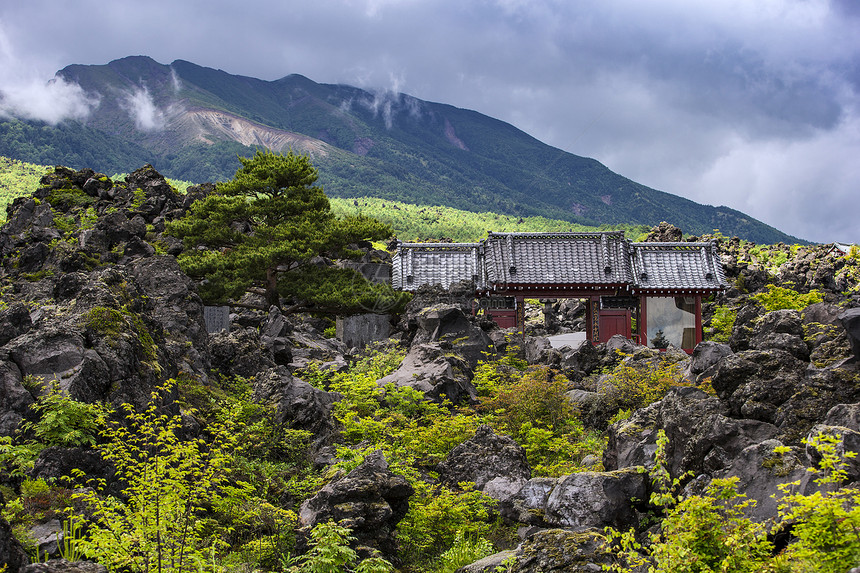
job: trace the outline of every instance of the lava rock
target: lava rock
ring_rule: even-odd
[[[488,425],[481,425],[473,437],[454,448],[436,468],[442,483],[455,488],[460,482],[470,482],[475,484],[476,489],[500,501],[505,501],[515,495],[530,478],[531,473],[524,449],[510,437],[496,434]]]

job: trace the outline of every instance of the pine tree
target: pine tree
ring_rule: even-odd
[[[168,232],[184,241],[186,249],[179,257],[179,264],[188,275],[200,280],[200,294],[205,301],[213,303],[239,299],[247,291],[264,293],[267,305],[282,307],[282,298],[291,304],[290,310],[308,310],[333,313],[349,313],[360,309],[395,306],[399,296],[386,285],[371,285],[355,271],[328,265],[320,257],[339,259],[357,258],[364,253],[349,248],[360,241],[384,239],[392,234],[389,227],[373,219],[361,216],[338,219],[331,211],[329,201],[321,187],[314,185],[319,175],[307,156],[259,151],[252,158],[239,158],[242,165],[233,180],[217,185],[215,192],[196,202],[185,217],[169,226]]]

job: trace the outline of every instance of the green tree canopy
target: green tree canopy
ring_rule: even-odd
[[[282,299],[290,303],[292,309],[311,310],[320,312],[349,313],[364,308],[375,308],[396,306],[398,294],[386,285],[371,285],[357,272],[327,264],[324,258],[343,259],[357,258],[364,253],[349,247],[363,240],[378,240],[390,236],[392,229],[378,221],[363,216],[338,218],[331,212],[329,201],[321,187],[314,185],[319,175],[307,156],[258,151],[252,158],[239,158],[242,165],[232,180],[218,185],[215,192],[194,203],[186,217],[169,225],[168,232],[184,241],[186,249],[179,257],[179,264],[188,275],[200,280],[200,296],[209,303],[236,300],[249,290],[264,294],[268,305],[282,306]]]

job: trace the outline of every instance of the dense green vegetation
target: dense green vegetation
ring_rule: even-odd
[[[291,310],[348,314],[385,300],[387,308],[395,308],[406,299],[386,284],[370,284],[354,270],[335,266],[323,267],[315,263],[315,258],[325,255],[340,259],[359,258],[363,252],[350,249],[350,245],[363,241],[381,240],[390,236],[391,229],[378,221],[362,216],[337,218],[331,211],[329,201],[321,187],[315,186],[319,174],[307,156],[258,151],[252,158],[239,158],[242,165],[232,180],[219,184],[214,192],[194,204],[183,219],[169,223],[166,232],[183,240],[187,249],[178,258],[180,266],[191,278],[206,279],[199,287],[201,298],[210,303],[238,300],[254,286],[265,296],[266,309],[272,305],[280,307],[282,298],[291,301]]]
[[[474,242],[486,237],[488,231],[499,232],[588,232],[598,230],[624,230],[629,238],[636,239],[647,234],[648,226],[623,225],[594,227],[576,224],[566,221],[541,217],[517,217],[488,212],[472,212],[441,206],[423,206],[376,198],[336,198],[331,200],[333,212],[344,215],[364,215],[380,220],[393,228],[397,238],[404,241],[437,241],[443,237],[458,242]]]
[[[33,408],[33,421],[13,438],[0,439],[0,469],[6,482],[17,475],[20,487],[4,489],[6,515],[19,538],[26,540],[27,525],[50,514],[78,524],[69,552],[98,559],[112,570],[154,570],[152,564],[162,557],[162,570],[185,571],[233,569],[241,564],[272,571],[314,571],[307,562],[322,553],[355,562],[340,541],[349,533],[323,526],[315,537],[319,547],[299,562],[289,556],[294,552],[296,515],[292,510],[334,477],[355,468],[370,452],[382,449],[392,471],[405,477],[415,490],[407,514],[397,529],[404,572],[451,572],[459,564],[511,545],[516,533],[499,521],[494,501],[466,485],[431,484],[423,477],[454,448],[485,424],[523,444],[535,476],[557,476],[581,470],[585,455],[599,456],[605,442],[600,429],[585,427],[564,396],[568,386],[562,374],[544,367],[530,367],[517,357],[517,351],[487,359],[478,367],[475,379],[481,399],[477,407],[433,403],[411,388],[378,387],[375,381],[398,368],[405,351],[393,346],[369,348],[346,372],[323,371],[314,363],[300,376],[318,387],[343,394],[333,413],[344,427],[336,465],[324,471],[315,471],[309,457],[310,433],[277,426],[274,407],[252,402],[251,380],[213,379],[205,386],[191,379],[172,381],[152,394],[149,407],[141,411],[83,404],[56,393],[45,394]],[[98,495],[108,485],[98,481],[88,484],[95,489],[73,492],[73,485],[86,485],[79,474],[68,481],[47,482],[26,477],[38,452],[47,446],[91,443],[116,465],[125,480],[124,500]],[[635,396],[638,404],[661,398],[668,385],[642,398],[653,377],[645,368],[612,373],[603,396],[608,404],[622,404],[619,395]],[[207,445],[184,438],[182,418],[195,420]],[[375,561],[364,567],[385,567]]]
[[[487,231],[504,232],[570,232],[623,229],[631,239],[641,238],[649,229],[643,225],[626,225],[593,227],[580,225],[560,220],[541,217],[517,217],[488,212],[472,212],[441,206],[423,206],[371,197],[356,198],[330,198],[332,212],[341,217],[352,216],[367,216],[378,220],[391,227],[396,237],[406,241],[431,240],[436,241],[443,237],[458,241],[476,241],[486,236]],[[38,186],[39,178],[49,167],[30,164],[0,157],[0,222],[5,218],[5,206],[15,198],[32,194]],[[194,183],[188,181],[169,179],[170,184],[181,193]],[[115,174],[111,176],[115,180],[124,178],[126,174]]]
[[[646,542],[640,544],[632,531],[624,532],[608,529],[609,548],[620,557],[620,563],[604,569],[622,573],[647,570],[654,573],[843,573],[847,568],[860,562],[860,489],[846,485],[848,475],[847,468],[856,452],[839,453],[839,438],[826,432],[803,442],[818,452],[821,458],[817,468],[810,468],[816,475],[814,482],[823,489],[810,494],[796,493],[800,481],[780,485],[779,514],[775,523],[759,523],[747,518],[743,510],[756,503],[737,491],[738,477],[713,480],[702,494],[686,496],[679,495],[679,479],[671,480],[667,468],[667,438],[661,429],[653,468],[650,473],[654,485],[650,500],[653,510],[664,517],[659,527],[648,533]],[[778,551],[774,540],[789,529],[796,540]],[[788,453],[791,448],[780,446],[773,451],[776,459]]]
[[[162,571],[234,570],[238,567],[287,572],[326,571],[392,571],[390,565],[381,559],[361,560],[348,546],[349,530],[332,523],[320,523],[311,535],[311,552],[294,558],[296,513],[291,511],[333,477],[355,468],[371,451],[383,450],[391,468],[416,489],[398,532],[403,573],[445,573],[515,542],[515,532],[498,520],[494,501],[464,484],[430,484],[426,478],[451,449],[474,434],[482,423],[514,437],[526,450],[534,475],[556,476],[582,470],[583,456],[600,454],[603,443],[599,430],[584,427],[564,397],[566,385],[560,374],[544,367],[529,367],[512,353],[483,361],[475,377],[482,398],[477,408],[430,403],[411,388],[379,388],[375,381],[397,368],[405,353],[396,347],[373,347],[347,371],[336,373],[311,365],[301,376],[321,388],[342,393],[343,397],[334,414],[343,425],[343,443],[337,448],[338,462],[323,472],[313,470],[309,454],[310,433],[277,427],[274,408],[253,402],[249,383],[241,379],[210,380],[208,387],[191,380],[172,381],[153,392],[149,407],[140,411],[82,404],[56,393],[45,394],[34,407],[34,419],[14,438],[0,438],[0,468],[6,480],[17,475],[20,487],[3,489],[7,502],[4,515],[25,542],[27,525],[50,514],[70,523],[65,556],[96,558],[111,570]],[[681,499],[666,469],[666,439],[658,442],[651,500],[652,516],[665,518],[644,546],[629,532],[607,532],[622,560],[616,571],[648,560],[654,571],[837,571],[860,558],[860,491],[843,486],[848,459],[839,456],[835,437],[822,435],[809,444],[821,453],[819,484],[834,486],[821,493],[800,496],[785,485],[779,520],[772,527],[750,522],[741,512],[748,501],[737,493],[733,480],[715,480],[706,492]],[[46,446],[91,443],[115,464],[124,480],[124,500],[102,495],[106,482],[84,482],[80,473],[54,482],[26,478],[36,454]],[[622,406],[619,396],[634,397],[635,407],[660,399],[680,375],[666,365],[661,375],[669,382],[654,385],[654,374],[647,368],[618,367],[605,383],[600,399]],[[774,557],[770,534],[792,522],[798,541]],[[182,437],[182,420],[177,413],[196,421],[207,444]]]
[[[40,178],[47,171],[48,167],[15,160],[0,156],[0,223],[4,222],[6,217],[5,207],[17,197],[30,195],[37,189]]]
[[[310,531],[310,551],[295,558],[299,506],[327,483],[357,467],[371,453],[382,450],[392,471],[404,478],[415,491],[397,531],[401,573],[453,573],[458,567],[516,543],[516,532],[501,520],[495,502],[468,483],[438,483],[437,464],[485,425],[523,446],[533,476],[555,477],[599,468],[607,424],[664,397],[673,387],[688,384],[671,353],[610,364],[578,384],[597,393],[595,411],[578,411],[565,396],[572,386],[560,371],[546,366],[529,366],[512,343],[507,354],[487,356],[473,371],[478,404],[434,403],[410,387],[378,386],[377,381],[397,369],[406,350],[392,341],[351,356],[351,366],[339,372],[314,362],[297,376],[317,387],[341,395],[332,412],[341,429],[333,467],[314,468],[312,433],[280,425],[275,406],[254,401],[254,380],[212,375],[205,385],[185,374],[153,391],[146,409],[79,403],[56,390],[57,383],[28,379],[23,382],[37,400],[16,436],[0,438],[0,479],[6,504],[3,513],[36,560],[35,547],[27,532],[32,524],[56,517],[65,523],[64,557],[96,559],[110,570],[171,572],[261,570],[286,572],[390,573],[393,566],[379,558],[362,559],[348,544],[351,532],[341,524],[320,523]],[[194,210],[176,233],[213,249],[229,245],[241,257],[206,274],[216,289],[236,295],[261,278],[267,256],[287,269],[299,245],[337,251],[360,235],[381,238],[386,226],[350,216],[388,214],[406,238],[429,238],[460,221],[461,241],[478,239],[489,222],[492,229],[555,230],[555,222],[390,203],[382,199],[338,201],[334,210],[316,183],[316,171],[304,156],[261,153],[243,161],[235,179]],[[778,527],[793,525],[797,542],[774,558],[771,538],[775,530],[747,521],[742,512],[745,502],[731,480],[715,480],[705,492],[681,499],[665,468],[665,442],[658,448],[650,518],[662,519],[660,528],[651,529],[647,546],[631,532],[606,532],[627,564],[648,561],[656,571],[833,571],[860,558],[860,491],[843,486],[845,459],[837,457],[835,442],[822,435],[811,445],[823,454],[819,484],[833,486],[828,492],[806,496],[785,491]],[[118,470],[119,484],[73,474],[65,480],[31,479],[30,471],[39,452],[49,446],[96,448]],[[127,310],[95,306],[81,317],[88,329],[106,336],[134,335],[148,364],[157,369],[159,354],[138,316]],[[57,207],[58,227],[71,231],[93,223],[93,198],[77,190],[59,188],[47,200]],[[817,291],[802,293],[774,285],[749,297],[768,309],[802,308],[821,299]],[[775,274],[786,261],[777,250],[756,247],[751,256]],[[711,325],[715,336],[728,336],[733,315],[718,308]],[[231,226],[237,221],[254,227],[264,244],[250,242]],[[302,293],[295,283],[289,283],[282,294]],[[39,168],[18,165],[20,170],[38,174]],[[271,242],[284,251],[266,251]],[[304,292],[332,290],[310,286]]]
[[[6,118],[0,120],[0,155],[32,163],[46,165],[65,165],[78,169],[86,167],[105,173],[131,171],[151,161],[152,154],[133,142],[92,128],[79,123],[70,121],[52,125],[40,122],[25,121]]]

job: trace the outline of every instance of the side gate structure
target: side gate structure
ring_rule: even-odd
[[[616,333],[655,348],[665,348],[670,344],[689,352],[702,340],[701,300],[726,288],[726,280],[715,244],[711,242],[631,242],[620,231],[586,233],[489,233],[487,238],[477,243],[400,243],[393,258],[392,285],[399,290],[414,291],[423,285],[441,285],[447,287],[464,280],[472,281],[481,308],[501,327],[524,329],[525,298],[552,299],[574,298],[586,301],[587,339],[591,342],[605,342]]]

